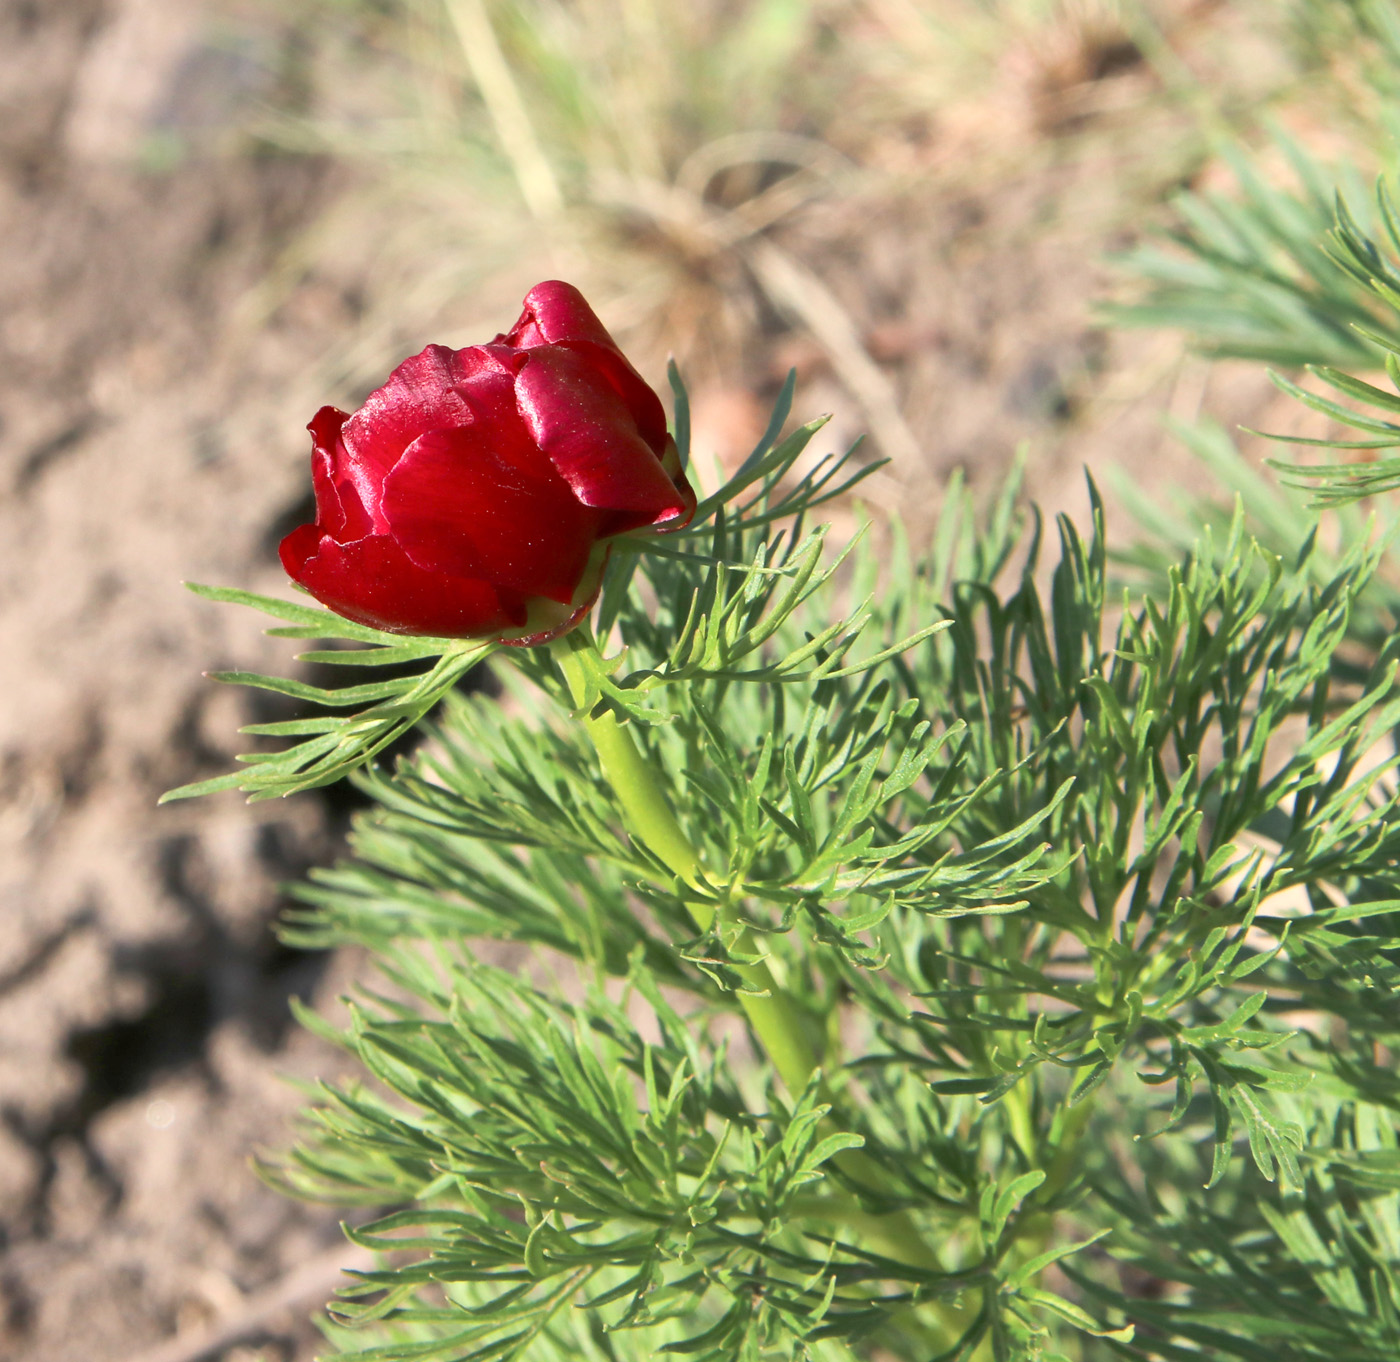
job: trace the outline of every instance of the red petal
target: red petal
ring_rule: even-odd
[[[579,291],[563,281],[546,281],[536,286],[525,296],[523,313],[511,331],[497,340],[518,349],[531,350],[547,344],[563,344],[585,356],[592,367],[596,367],[627,404],[645,441],[660,456],[667,436],[665,413],[660,400],[627,359]]]
[[[514,383],[518,405],[531,434],[584,505],[626,514],[609,520],[608,533],[617,533],[613,519],[624,529],[676,518],[686,510],[686,499],[642,436],[624,400],[613,385],[600,379],[598,367],[575,347],[552,345],[533,349]]]
[[[598,533],[601,517],[578,502],[570,488],[530,440],[517,413],[510,411],[507,419],[482,419],[470,427],[426,435],[415,441],[386,480],[382,509],[392,533],[411,559],[426,571],[481,578],[525,596],[544,596],[559,602],[571,601]]]
[[[500,641],[511,646],[532,646],[548,641],[569,631],[590,612],[600,591],[604,569],[611,553],[612,545],[605,542],[595,545],[573,600],[565,605],[537,597],[530,601],[527,622],[515,633],[503,636]]]
[[[619,353],[611,336],[578,290],[567,282],[552,280],[537,284],[525,297],[521,316],[511,331],[497,339],[521,350],[563,341],[588,341]]]
[[[283,538],[279,547],[279,556],[286,572],[295,581],[300,581],[307,561],[318,552],[323,534],[316,524],[303,524]]]
[[[341,439],[341,431],[348,417],[336,408],[327,406],[320,409],[307,427],[313,437],[312,472],[316,503],[316,524],[322,530],[342,540],[358,538],[370,531],[371,522],[353,483],[344,476],[345,449]]]
[[[567,342],[558,347],[574,352],[604,380],[621,398],[632,417],[643,439],[657,456],[661,456],[669,437],[665,412],[660,399],[620,352],[611,347],[601,347],[589,342]]]
[[[304,526],[282,542],[283,562],[292,578],[330,609],[354,621],[394,633],[423,634],[447,637],[488,637],[499,631],[511,632],[526,624],[527,613],[520,605],[506,605],[489,582],[426,572],[416,566],[390,538],[372,535],[343,546],[325,535],[312,547]]]
[[[480,346],[458,351],[439,345],[431,345],[399,365],[384,385],[369,396],[361,408],[346,421],[342,437],[347,454],[341,466],[344,476],[353,483],[378,532],[385,530],[378,510],[384,479],[414,439],[429,432],[470,424],[473,418],[468,392],[480,380],[507,378],[511,371],[500,355]]]
[[[652,522],[660,530],[669,531],[681,529],[689,524],[697,507],[697,495],[688,480],[681,462],[678,448],[673,438],[668,435],[661,459],[663,469],[676,488],[683,504],[681,512],[673,519]]]

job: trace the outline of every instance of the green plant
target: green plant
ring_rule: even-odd
[[[847,456],[811,461],[821,423],[788,429],[790,382],[762,441],[683,533],[617,546],[593,624],[539,650],[394,637],[299,604],[223,590],[204,594],[269,610],[281,635],[347,644],[302,655],[319,663],[417,670],[338,689],[233,672],[220,678],[278,690],[317,711],[248,730],[260,743],[238,771],[173,793],[239,788],[260,799],[351,777],[368,800],[345,860],[301,885],[283,931],[300,948],[359,947],[375,965],[341,1030],[303,1007],[303,1021],[354,1056],[359,1077],[322,1090],[296,1147],[262,1165],[283,1191],[360,1208],[348,1235],[381,1256],[331,1303],[332,1355],[369,1359],[631,1359],[674,1353],[706,1359],[1239,1359],[1243,1362],[1388,1359],[1400,1340],[1400,1165],[1397,1142],[1400,956],[1396,597],[1389,543],[1345,505],[1321,522],[1252,468],[1218,427],[1187,432],[1236,506],[1137,501],[1140,542],[1111,556],[1097,490],[1085,526],[1023,507],[1014,477],[985,508],[955,481],[927,548],[911,549],[898,524],[873,526],[834,553],[815,517],[872,470]],[[1400,401],[1338,368],[1388,351],[1400,272],[1346,211],[1326,238],[1321,184],[1291,200],[1241,162],[1249,203],[1218,220],[1232,244],[1194,278],[1201,339],[1235,336],[1392,415]],[[1390,485],[1380,464],[1304,471],[1343,500]],[[1392,443],[1393,426],[1279,381],[1329,417],[1367,421],[1365,451]],[[418,728],[425,740],[390,769],[374,758]],[[687,395],[674,373],[676,444],[689,446]],[[485,661],[495,689],[465,695],[457,682]],[[1377,220],[1400,247],[1385,198]]]
[[[1388,1178],[1374,1114],[1354,1153],[1340,1157],[1333,1127],[1385,1109],[1390,1080],[1373,1055],[1396,1025],[1388,981],[1398,922],[1387,887],[1398,849],[1391,759],[1376,754],[1399,718],[1388,651],[1344,683],[1334,665],[1374,565],[1364,550],[1319,574],[1307,548],[1287,566],[1233,530],[1173,568],[1164,599],[1113,602],[1100,512],[1086,537],[1060,520],[1049,587],[1039,585],[1043,527],[1016,514],[1013,487],[982,524],[955,489],[929,555],[853,547],[828,564],[805,516],[852,484],[841,460],[789,478],[816,425],[778,442],[786,406],[744,469],[671,541],[639,544],[608,580],[595,631],[539,650],[498,649],[501,700],[448,694],[425,746],[395,770],[354,776],[375,806],[357,822],[350,861],[314,875],[286,929],[295,944],[367,946],[385,977],[337,1038],[364,1064],[365,1081],[328,1089],[299,1147],[267,1171],[286,1190],[385,1210],[350,1235],[388,1255],[332,1306],[344,1354],[378,1358],[748,1356],[1166,1355],[1153,1340],[1196,1338],[1210,1303],[1147,1307],[1125,1288],[1127,1268],[1180,1281],[1158,1258],[1193,1241],[1143,1236],[1142,1186],[1114,1140],[1142,1138],[1142,1169],[1172,1165],[1171,1212],[1266,1262],[1297,1247],[1279,1227],[1323,1214],[1335,1180]],[[350,760],[371,752],[373,710],[310,738]],[[241,777],[255,795],[269,789],[262,767],[318,781],[325,768],[273,757]],[[1352,1321],[1318,1306],[1310,1339],[1345,1340]],[[1217,1355],[1251,1357],[1258,1337],[1218,1329]],[[1328,1301],[1331,1278],[1301,1275],[1296,1292]],[[297,617],[296,633],[346,632],[338,621]],[[486,962],[506,945],[517,952],[512,973]]]
[[[1311,151],[1274,116],[1249,110],[1248,123],[1262,123],[1262,145],[1249,147],[1228,124],[1210,93],[1198,92],[1202,113],[1218,155],[1236,182],[1231,192],[1186,189],[1171,200],[1176,224],[1155,240],[1136,245],[1117,259],[1125,277],[1135,280],[1137,297],[1104,306],[1104,319],[1119,326],[1178,328],[1198,351],[1211,358],[1242,357],[1296,369],[1306,364],[1372,366],[1381,353],[1366,333],[1386,315],[1373,291],[1326,241],[1339,196],[1360,216],[1362,232],[1373,228],[1363,170],[1389,165],[1396,126],[1396,59],[1400,52],[1400,12],[1391,0],[1295,0],[1286,10],[1300,62],[1303,99],[1325,104],[1329,126],[1347,125],[1352,156],[1327,160]],[[1287,108],[1289,90],[1277,101]]]
[[[1245,357],[1291,367],[1318,360],[1343,365],[1374,363],[1377,351],[1356,325],[1375,326],[1377,314],[1373,298],[1324,249],[1322,241],[1333,220],[1333,177],[1279,129],[1273,138],[1295,172],[1301,188],[1291,192],[1270,182],[1241,150],[1229,146],[1224,155],[1239,183],[1240,196],[1183,192],[1173,202],[1182,225],[1167,236],[1171,246],[1143,245],[1125,254],[1119,264],[1148,284],[1142,300],[1105,307],[1106,319],[1120,325],[1180,328],[1208,357]]]

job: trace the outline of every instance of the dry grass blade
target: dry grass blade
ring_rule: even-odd
[[[789,253],[768,239],[754,239],[744,247],[745,259],[774,305],[803,325],[824,349],[836,374],[858,403],[882,451],[894,461],[895,468],[916,467],[920,458],[920,445],[901,413],[899,399],[893,384],[871,357],[848,310],[818,276]]]
[[[558,215],[565,201],[552,167],[541,146],[515,80],[497,39],[483,0],[446,0],[447,9],[467,61],[527,205],[534,217],[542,219]]]
[[[917,467],[921,457],[920,445],[901,412],[901,404],[893,383],[872,358],[849,311],[814,271],[760,232],[810,199],[815,192],[809,175],[798,189],[788,192],[785,186],[800,179],[796,174],[731,210],[715,209],[681,186],[613,176],[599,176],[591,190],[596,204],[645,215],[665,231],[687,254],[704,257],[732,251],[740,256],[775,309],[807,331],[824,352],[835,374],[859,405],[864,418],[881,449],[899,467]]]

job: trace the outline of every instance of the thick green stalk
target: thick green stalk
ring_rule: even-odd
[[[686,884],[699,884],[701,867],[697,853],[673,815],[656,772],[628,732],[610,713],[597,717],[585,714],[582,719],[598,754],[603,771],[618,800],[629,833],[640,840]],[[791,1095],[800,1095],[820,1065],[796,1004],[776,984],[766,963],[734,966],[747,983],[765,995],[738,994],[754,1032]],[[923,1239],[907,1211],[872,1217],[853,1203],[832,1218],[860,1227],[887,1257],[926,1269],[945,1270]],[[576,705],[582,706],[586,696],[586,678],[579,654],[597,647],[582,628],[552,644]],[[882,1176],[879,1166],[860,1150],[846,1150],[835,1157],[842,1172],[858,1182],[877,1186]],[[967,1307],[939,1301],[931,1302],[943,1328],[954,1337],[969,1323],[973,1312]],[[746,957],[758,954],[750,932],[736,925],[736,934],[730,938],[733,950]],[[713,925],[716,913],[705,903],[692,903],[689,913],[703,932]]]
[[[610,713],[596,718],[585,715],[583,721],[598,754],[603,771],[619,801],[629,832],[643,842],[677,877],[693,887],[699,884],[700,866],[696,853],[674,817],[653,769],[628,733]],[[798,1097],[819,1065],[798,1010],[776,984],[766,963],[733,965],[752,992],[738,995],[748,1020],[790,1094]],[[577,651],[593,647],[590,639],[579,629],[553,645],[576,705],[583,703],[585,682]],[[759,953],[749,930],[721,920],[721,926],[736,926],[728,944],[735,955],[751,957]],[[688,910],[700,931],[709,931],[716,915],[706,902],[693,902]]]

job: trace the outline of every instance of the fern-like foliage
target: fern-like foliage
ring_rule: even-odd
[[[1365,203],[1364,183],[1353,170],[1327,168],[1280,128],[1273,127],[1269,142],[1293,171],[1296,188],[1278,186],[1243,148],[1229,143],[1220,150],[1237,183],[1234,192],[1183,191],[1172,202],[1179,223],[1160,239],[1130,250],[1117,258],[1120,269],[1138,282],[1139,298],[1102,307],[1104,319],[1117,326],[1171,328],[1183,331],[1195,349],[1209,357],[1254,359],[1292,369],[1315,362],[1340,367],[1374,365],[1381,354],[1367,332],[1384,326],[1387,311],[1367,285],[1328,250],[1325,237],[1333,225],[1339,176],[1352,203]]]
[[[1316,1089],[1348,1120],[1384,1080],[1361,1052],[1392,1026],[1397,921],[1386,885],[1400,849],[1389,735],[1400,720],[1387,653],[1338,672],[1375,560],[1314,561],[1315,542],[1284,563],[1234,524],[1172,565],[1160,598],[1114,599],[1098,501],[1087,538],[1061,520],[1047,586],[1043,527],[1015,512],[1015,487],[981,518],[957,487],[929,553],[855,545],[841,574],[807,566],[802,528],[770,514],[782,498],[818,496],[822,469],[797,482],[770,477],[682,541],[621,561],[630,589],[604,595],[612,658],[594,678],[588,706],[620,715],[656,769],[706,872],[685,884],[624,831],[551,655],[501,650],[503,697],[449,695],[428,743],[396,768],[356,776],[374,806],[356,822],[351,859],[313,876],[285,930],[294,944],[368,946],[389,977],[339,1039],[361,1058],[367,1081],[329,1090],[300,1148],[267,1171],[292,1192],[391,1210],[355,1235],[387,1256],[333,1307],[338,1355],[380,1359],[746,1357],[1018,1357],[1071,1348],[1082,1356],[1181,1357],[1212,1329],[1219,1357],[1257,1357],[1258,1332],[1215,1326],[1210,1272],[1176,1304],[1135,1297],[1125,1273],[1169,1273],[1149,1251],[1139,1187],[1122,1183],[1113,1143],[1126,1130],[1198,1194],[1176,1210],[1258,1244],[1300,1206],[1318,1213]],[[745,1039],[737,937],[694,929],[696,903],[736,915],[797,1008],[823,1069],[804,1093],[788,1093]],[[519,963],[513,978],[482,962],[503,950]]]
[[[1400,488],[1400,458],[1382,458],[1380,452],[1400,446],[1400,370],[1400,264],[1361,228],[1340,198],[1336,207],[1336,223],[1329,242],[1334,259],[1389,313],[1384,328],[1357,328],[1383,355],[1384,372],[1392,391],[1328,365],[1308,364],[1308,372],[1343,398],[1362,405],[1364,411],[1307,390],[1281,375],[1271,375],[1276,385],[1308,407],[1362,438],[1286,436],[1290,443],[1348,451],[1346,461],[1311,465],[1274,463],[1292,485],[1312,489],[1315,507],[1335,507]],[[1376,189],[1385,244],[1389,252],[1400,252],[1400,216],[1385,180]]]

